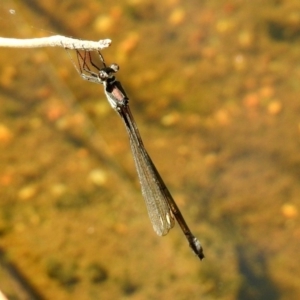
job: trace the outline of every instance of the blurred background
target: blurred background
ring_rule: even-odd
[[[82,39],[96,40],[110,38],[114,43],[102,52],[108,64],[115,62],[121,67],[118,77],[129,95],[131,107],[147,149],[175,199],[191,229],[203,245],[206,258],[201,262],[192,253],[178,225],[167,236],[160,238],[153,231],[140,190],[126,132],[120,119],[107,103],[102,86],[83,81],[74,68],[67,52],[63,48],[43,49],[0,49],[0,290],[10,299],[244,299],[300,299],[299,224],[300,180],[300,4],[298,0],[267,0],[263,1],[169,0],[164,1],[142,0],[115,1],[41,0],[14,1],[7,0],[0,3],[0,37],[31,38],[59,34]]]

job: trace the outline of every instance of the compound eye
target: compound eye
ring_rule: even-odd
[[[99,74],[100,79],[104,80],[108,78],[110,76],[107,74],[108,73],[102,70],[101,71],[100,69]]]
[[[113,64],[109,67],[115,72],[117,72],[119,69],[119,65],[114,63],[115,64]]]

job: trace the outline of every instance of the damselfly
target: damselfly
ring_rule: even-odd
[[[160,236],[166,235],[175,223],[174,217],[175,217],[187,239],[191,248],[201,261],[204,258],[203,249],[198,239],[193,235],[183,217],[178,207],[160,175],[145,148],[129,106],[129,99],[120,82],[116,80],[114,74],[119,70],[119,66],[115,64],[107,66],[101,53],[98,51],[103,67],[99,68],[92,60],[91,52],[85,50],[82,54],[79,50],[76,50],[79,69],[75,66],[83,79],[99,84],[103,84],[105,94],[111,106],[119,115],[123,121],[129,136],[130,144],[141,187],[142,192],[147,208],[149,217],[153,226],[155,232]]]

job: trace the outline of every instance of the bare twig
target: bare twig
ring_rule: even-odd
[[[0,47],[28,48],[43,47],[61,47],[74,50],[75,49],[89,51],[96,50],[100,50],[109,46],[112,40],[108,39],[100,40],[96,42],[94,41],[79,40],[59,35],[47,37],[28,39],[24,39],[8,38],[0,37]]]
[[[0,300],[7,300],[7,299],[4,294],[0,291]]]

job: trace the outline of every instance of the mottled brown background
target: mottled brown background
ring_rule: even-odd
[[[201,263],[191,252],[178,226],[163,238],[157,237],[152,229],[141,194],[125,130],[120,119],[112,110],[104,97],[102,87],[81,80],[64,49],[0,49],[0,242],[1,256],[0,289],[11,299],[183,299],[259,299],[300,299],[299,220],[300,184],[300,6],[299,0],[229,1],[170,0],[162,1],[31,0],[19,1],[4,0],[0,4],[0,36],[25,38],[61,34],[78,38],[96,40],[110,37],[113,41],[112,47],[103,51],[107,63],[116,62],[122,66],[118,76],[131,99],[131,106],[146,146],[194,233],[202,242],[207,257]],[[12,16],[8,9],[14,9],[16,13]]]

